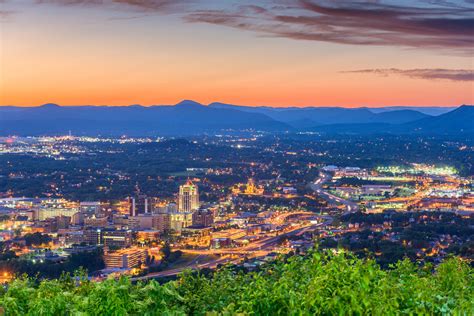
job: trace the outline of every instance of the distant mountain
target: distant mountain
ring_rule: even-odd
[[[375,113],[379,113],[395,111],[402,110],[411,110],[423,113],[424,114],[432,116],[437,116],[451,111],[455,109],[457,107],[430,107],[432,106],[424,107],[423,107],[401,106],[388,106],[390,107],[368,108],[371,112]]]
[[[0,107],[0,134],[37,135],[63,134],[69,131],[77,135],[97,135],[135,135],[139,136],[152,135],[191,135],[207,133],[215,133],[225,130],[231,130],[240,131],[249,129],[265,131],[282,131],[292,129],[287,124],[274,120],[263,114],[246,112],[230,109],[211,108],[189,100],[185,100],[173,106],[159,106],[145,107],[137,105],[129,106],[60,106],[52,104],[48,104],[37,107]]]
[[[425,114],[414,110],[395,110],[393,111],[388,111],[375,114],[376,115],[373,119],[374,122],[381,123],[388,123],[397,124],[410,122],[425,118],[430,118],[431,116]]]
[[[446,134],[474,133],[474,105],[463,105],[447,113],[434,117],[425,118],[396,127],[396,130],[405,130],[409,132],[423,133]]]
[[[378,134],[382,133],[399,134],[406,134],[445,135],[474,135],[474,106],[468,105],[463,105],[447,113],[437,116],[423,118],[415,121],[399,124],[374,123],[356,124],[334,124],[322,126],[316,126],[311,130],[325,133],[354,134]]]
[[[367,108],[317,107],[300,108],[294,107],[277,108],[271,107],[253,107],[233,105],[221,103],[212,103],[207,106],[191,100],[184,100],[175,105],[165,105],[145,107],[140,105],[120,106],[62,106],[51,103],[36,107],[0,106],[0,135],[52,135],[65,134],[69,131],[76,135],[116,135],[145,136],[174,135],[179,136],[247,131],[251,130],[271,132],[281,132],[316,131],[327,133],[361,134],[368,133],[390,133],[399,134],[410,133],[455,134],[473,133],[473,106],[462,106],[449,112],[436,116],[431,116],[409,108],[398,107],[385,111],[379,111]]]
[[[401,110],[396,110],[379,113],[375,113],[367,108],[352,108],[330,107],[308,107],[304,108],[290,107],[279,108],[267,107],[253,107],[241,106],[219,103],[211,103],[209,107],[225,109],[234,109],[247,112],[264,114],[274,119],[288,124],[296,128],[305,128],[309,127],[308,122],[314,122],[313,126],[335,124],[349,124],[372,123],[392,123],[396,124],[409,122],[430,116],[417,111],[405,109]]]

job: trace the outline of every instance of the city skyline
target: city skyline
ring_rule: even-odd
[[[328,315],[377,314],[468,315],[474,307],[474,0],[0,0],[0,297],[0,315]]]
[[[183,99],[191,99],[206,104],[217,101],[231,104],[279,106],[341,106],[345,107],[410,106],[455,106],[474,103],[472,32],[474,6],[468,1],[436,2],[421,1],[335,2],[321,1],[234,1],[222,3],[217,1],[60,1],[5,1],[0,4],[1,50],[0,105],[35,106],[50,102],[66,105],[125,105],[134,104],[151,105],[174,104]]]

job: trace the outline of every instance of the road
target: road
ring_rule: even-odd
[[[341,204],[345,205],[348,212],[355,212],[358,210],[358,206],[355,202],[341,198],[330,193],[322,189],[323,184],[332,179],[330,175],[326,173],[320,173],[320,177],[313,182],[309,184],[310,188],[314,191],[320,196],[326,200],[331,203],[337,204]]]
[[[224,256],[219,258],[203,264],[198,264],[195,258],[189,265],[177,268],[148,274],[144,276],[131,278],[132,281],[141,281],[149,279],[167,277],[176,275],[182,272],[187,269],[195,270],[199,269],[208,268],[216,268],[220,264],[232,263],[236,263],[239,259],[232,258],[229,256]]]
[[[242,256],[235,258],[232,256],[244,254],[248,256],[248,257],[263,256],[273,251],[275,246],[277,245],[281,237],[288,237],[301,235],[305,232],[314,230],[322,226],[330,224],[333,219],[329,216],[317,216],[325,220],[324,222],[315,224],[308,224],[301,227],[295,228],[290,231],[281,234],[277,236],[263,238],[244,247],[226,249],[226,255],[206,263],[199,264],[197,258],[196,258],[187,265],[174,269],[159,272],[151,273],[145,276],[137,277],[132,278],[132,281],[144,280],[154,278],[158,278],[176,275],[187,269],[196,270],[206,268],[216,268],[219,264],[236,263],[242,260]],[[182,249],[183,252],[201,255],[219,254],[219,251],[215,250],[194,250]]]

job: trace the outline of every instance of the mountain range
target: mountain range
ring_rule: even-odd
[[[277,133],[282,132],[302,132],[341,133],[359,134],[368,133],[383,133],[404,134],[408,133],[429,134],[474,134],[474,106],[464,105],[457,108],[427,107],[350,108],[336,107],[308,107],[304,108],[290,107],[277,108],[265,106],[255,107],[226,104],[217,102],[205,105],[189,100],[185,100],[175,105],[160,105],[145,107],[140,105],[120,106],[61,106],[50,103],[35,107],[0,106],[0,135],[61,135],[70,131],[76,135],[118,135],[141,136],[174,135],[179,136],[247,131],[252,130]]]

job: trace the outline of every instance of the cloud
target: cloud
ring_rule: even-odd
[[[418,1],[413,1],[414,5],[408,6],[397,5],[382,1],[363,2],[359,1],[302,1],[282,1],[290,5],[277,5],[281,1],[270,1],[271,5],[267,5],[264,10],[248,13],[241,10],[203,10],[189,14],[184,18],[190,22],[209,23],[257,32],[263,35],[288,38],[298,40],[308,40],[330,42],[343,44],[399,46],[434,49],[444,49],[463,54],[474,54],[474,7],[471,1],[464,1],[456,4],[446,1],[435,1],[428,4]]]
[[[108,8],[127,9],[134,11],[141,11],[165,13],[185,12],[186,6],[196,1],[188,0],[182,0],[178,1],[172,0],[35,0],[35,4],[53,4],[67,6],[99,6]]]
[[[343,73],[375,74],[383,76],[396,75],[408,77],[417,79],[438,80],[465,81],[474,81],[474,70],[454,69],[404,69],[390,68],[388,69],[366,69],[350,71],[343,71]]]
[[[203,0],[33,0],[37,5],[46,3],[70,6],[101,6],[108,10],[112,9],[143,13],[178,14],[186,21],[192,23],[205,23],[225,26],[254,32],[262,36],[279,37],[299,40],[318,41],[354,45],[400,46],[404,47],[443,50],[453,54],[473,56],[474,52],[474,0],[415,0],[411,1],[379,0],[362,1],[358,0],[263,0],[259,1],[243,0],[229,0],[225,1]],[[0,0],[9,2],[14,0]]]

